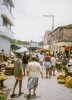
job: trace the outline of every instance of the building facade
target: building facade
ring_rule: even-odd
[[[46,31],[44,35],[44,47],[42,48],[47,49],[49,50],[50,44],[49,33],[52,31]]]
[[[14,38],[14,34],[11,29],[11,26],[15,25],[14,24],[14,18],[12,14],[12,8],[13,8],[15,3],[13,2],[16,0],[0,0],[0,50],[4,49],[6,53],[9,53],[10,49],[11,42]]]
[[[72,24],[69,25],[57,27],[54,31],[49,33],[48,36],[48,41],[47,39],[49,46],[50,44],[50,51],[53,52],[63,53],[66,52],[67,54],[71,54],[72,52]]]
[[[54,37],[53,37],[56,43],[55,50],[56,51],[60,53],[61,52],[62,53],[66,52],[64,53],[71,54],[72,52],[72,25],[70,24],[71,25],[61,26],[63,27],[58,27],[58,28],[54,30],[53,35],[54,33]]]

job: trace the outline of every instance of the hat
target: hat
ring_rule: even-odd
[[[46,54],[49,54],[49,52],[46,52]]]
[[[35,58],[36,58],[36,55],[33,55],[30,57]]]

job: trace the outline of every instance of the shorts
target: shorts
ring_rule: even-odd
[[[27,64],[23,64],[23,69],[27,68]]]
[[[49,62],[45,62],[44,64],[45,68],[50,68],[51,67],[51,63]]]

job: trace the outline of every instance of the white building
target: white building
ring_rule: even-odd
[[[12,9],[14,6],[14,1],[16,0],[0,0],[0,50],[4,49],[6,53],[9,53],[10,50],[11,40],[14,39],[14,35],[12,31],[11,30],[11,26],[15,25],[14,24],[14,18],[12,14]]]

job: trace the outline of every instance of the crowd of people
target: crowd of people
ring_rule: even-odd
[[[59,61],[60,59],[61,63],[61,67],[62,65],[61,69],[62,71],[66,71],[65,68],[66,70],[66,66],[68,63],[70,67],[72,64],[72,55],[70,55],[70,58],[68,58],[64,55],[61,55],[58,57],[55,56],[50,54],[49,52],[41,53],[43,52],[33,52],[27,53],[29,52],[24,52],[24,53],[23,55],[19,54],[17,54],[17,58],[14,65],[14,73],[16,81],[13,88],[13,92],[11,96],[12,97],[16,96],[15,95],[15,89],[19,81],[19,94],[20,96],[23,92],[21,91],[23,76],[26,76],[27,74],[28,78],[27,87],[29,92],[28,95],[28,99],[30,98],[31,94],[34,96],[36,95],[36,89],[38,85],[39,73],[40,73],[42,78],[44,78],[43,70],[47,71],[45,73],[45,78],[51,78],[52,74],[54,76],[57,74],[55,73],[57,61]],[[68,71],[72,73],[72,69],[68,69],[71,71]],[[33,90],[33,95],[31,92],[32,88]]]
[[[48,52],[44,52],[38,51],[40,52],[31,51],[29,52],[25,52],[21,54],[19,53],[16,54],[16,59],[14,63],[14,72],[15,80],[16,80],[14,84],[13,91],[11,97],[14,97],[16,95],[15,92],[16,87],[19,82],[19,95],[23,94],[22,90],[21,92],[22,85],[22,81],[24,76],[28,76],[28,78],[27,87],[29,92],[28,95],[28,100],[31,96],[31,94],[34,96],[36,96],[36,89],[38,85],[39,73],[40,73],[42,78],[46,77],[45,78],[47,79],[52,77],[50,76],[55,76],[56,74],[57,62],[61,62],[60,66],[60,70],[63,71],[67,71],[71,74],[69,75],[72,75],[72,55],[69,56],[71,57],[67,57],[65,53],[60,55],[55,55],[51,54]],[[15,55],[11,50],[9,56],[11,58],[15,57]],[[5,56],[4,51],[3,49],[1,53],[3,58],[4,60],[5,58]],[[33,90],[33,95],[31,92],[32,88]],[[43,72],[43,71],[45,71],[45,76]],[[68,68],[67,66],[68,64]]]

